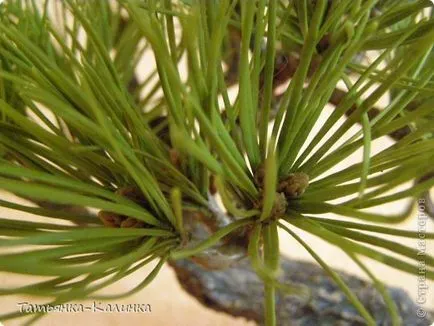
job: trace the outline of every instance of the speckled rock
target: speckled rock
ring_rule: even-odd
[[[208,271],[188,260],[181,260],[171,263],[183,288],[207,307],[233,315],[255,321],[261,325],[263,320],[263,285],[251,268],[248,260],[243,260],[237,265],[226,270]],[[297,297],[278,294],[277,301],[277,319],[279,325],[312,326],[317,325],[332,326],[348,326],[365,325],[364,321],[353,306],[349,303],[345,296],[320,267],[312,263],[290,260],[282,257],[283,281],[304,284],[310,288],[313,298],[308,302],[303,302]],[[361,301],[374,317],[378,325],[390,325],[390,319],[381,296],[370,283],[345,273],[339,272],[347,284],[357,295]],[[390,286],[389,290],[399,309],[404,325],[419,326],[429,326],[432,322],[432,315],[428,314],[425,318],[421,318],[416,315],[418,307],[404,290]]]

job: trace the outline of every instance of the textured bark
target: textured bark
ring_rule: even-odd
[[[251,268],[248,260],[244,260],[232,268],[218,271],[208,271],[187,260],[180,260],[171,262],[180,283],[185,290],[207,307],[237,317],[242,317],[263,324],[263,284]],[[278,294],[276,304],[278,325],[298,325],[302,326],[323,325],[334,325],[347,326],[365,325],[364,321],[342,292],[324,272],[321,268],[314,264],[306,262],[295,261],[282,257],[282,266],[283,270],[282,281],[303,284],[310,288],[313,298],[308,302],[304,302],[296,297]],[[381,297],[370,283],[340,271],[340,275],[374,317],[378,325],[391,325],[389,315]],[[403,321],[403,325],[422,326],[430,326],[432,321],[432,315],[428,314],[425,318],[421,318],[416,315],[418,307],[402,289],[390,287],[389,291],[397,305]]]

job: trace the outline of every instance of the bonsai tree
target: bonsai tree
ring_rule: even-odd
[[[0,206],[37,215],[41,220],[0,218],[0,271],[49,277],[46,281],[0,289],[0,295],[23,294],[50,298],[52,305],[85,298],[116,299],[141,290],[153,280],[166,262],[175,265],[184,258],[209,271],[230,269],[248,258],[250,266],[264,284],[264,319],[266,325],[282,324],[275,315],[277,294],[309,301],[312,293],[307,284],[282,280],[278,229],[301,244],[339,288],[368,326],[379,322],[345,281],[300,234],[300,230],[313,234],[343,251],[365,272],[384,301],[390,325],[402,325],[401,313],[387,288],[381,282],[383,276],[371,273],[365,257],[420,277],[420,257],[417,249],[400,244],[400,237],[420,239],[422,233],[398,228],[397,224],[414,215],[414,204],[423,202],[428,215],[433,211],[429,190],[434,184],[434,123],[434,21],[431,1],[328,0],[203,0],[35,1],[7,0],[0,6],[0,188],[26,200],[27,205],[7,197],[0,199]],[[155,264],[152,272],[126,293],[103,296],[97,292],[149,264]],[[407,199],[409,208],[397,216],[386,213],[380,206]],[[17,312],[1,315],[0,320],[22,317],[33,323],[44,315]],[[434,279],[434,256],[424,254],[425,279]],[[393,144],[374,153],[373,143],[386,136],[395,140]],[[152,53],[156,63],[147,61],[148,76],[139,67],[145,53]],[[356,154],[359,161],[344,167],[339,163]],[[423,240],[432,241],[434,233],[423,233]],[[387,105],[379,106],[380,97],[389,97]],[[334,218],[323,218],[323,213],[334,213]]]

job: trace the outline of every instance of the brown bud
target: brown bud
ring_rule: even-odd
[[[136,186],[127,186],[125,187],[119,188],[116,192],[116,194],[120,195],[129,199],[139,204],[146,204],[146,200],[141,190]]]
[[[110,227],[112,227],[119,228],[124,218],[118,214],[101,210],[98,214],[98,216],[105,226]]]
[[[264,180],[265,176],[265,169],[263,165],[262,165],[258,167],[254,175],[254,179],[257,186],[261,188],[263,187]]]
[[[132,217],[129,217],[123,221],[120,226],[122,228],[139,228],[144,227],[144,222]]]
[[[309,176],[302,172],[297,172],[291,174],[283,181],[279,184],[278,189],[279,192],[283,192],[289,198],[297,198],[301,196],[305,191],[309,184]]]

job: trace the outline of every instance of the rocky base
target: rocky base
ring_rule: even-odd
[[[249,262],[246,258],[236,266],[225,270],[209,271],[188,260],[182,260],[171,263],[183,288],[208,308],[227,313],[233,316],[246,318],[263,325],[263,284],[251,268]],[[312,293],[312,301],[303,303],[299,298],[291,296],[284,296],[279,293],[276,300],[278,325],[291,325],[309,326],[318,325],[333,325],[346,326],[365,325],[364,321],[353,306],[348,302],[345,296],[321,268],[314,264],[306,262],[294,261],[282,257],[283,281],[303,284],[309,287]],[[371,313],[379,325],[391,325],[390,318],[381,296],[370,283],[353,276],[340,272],[343,279]],[[413,302],[405,291],[399,288],[389,287],[390,292],[399,309],[404,325],[421,326],[429,326],[432,322],[432,314],[428,314],[423,318],[417,316],[418,306]]]

